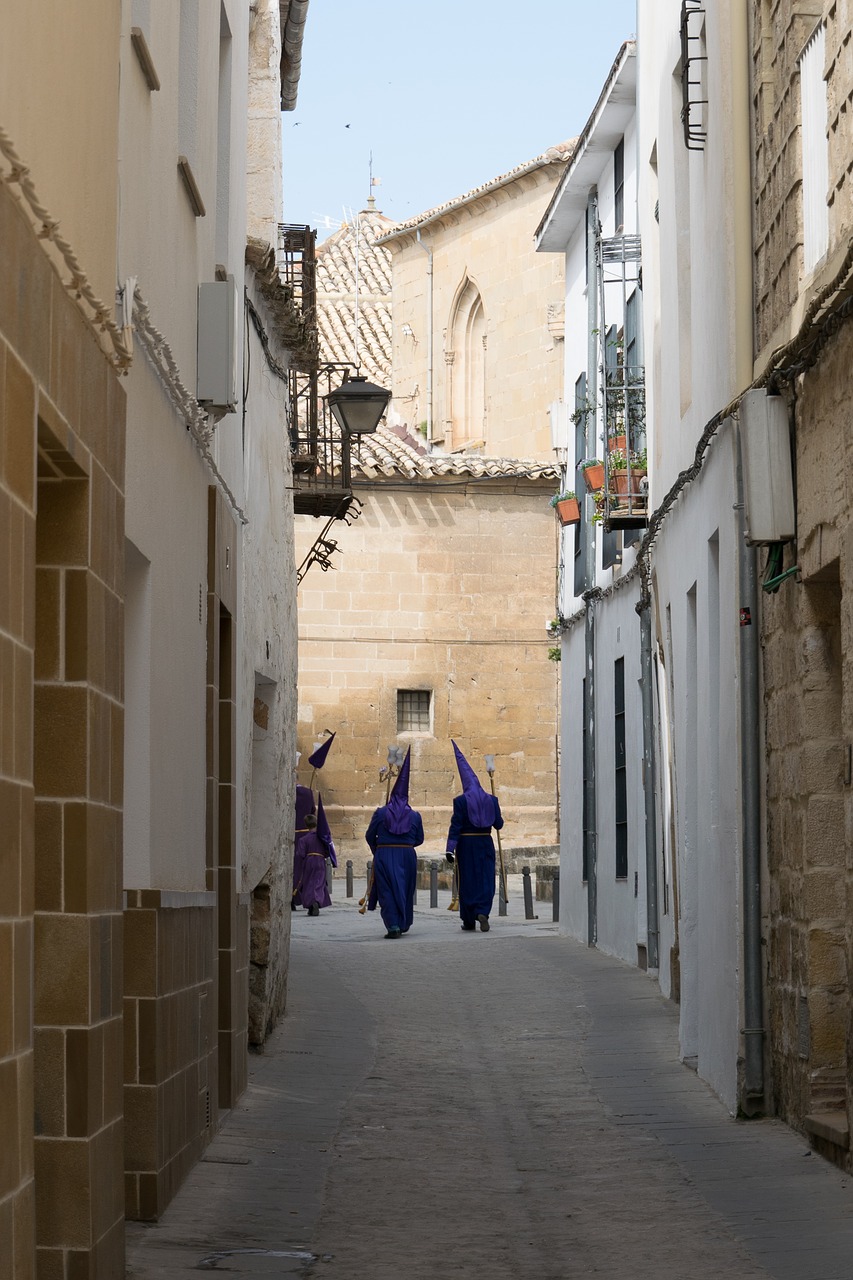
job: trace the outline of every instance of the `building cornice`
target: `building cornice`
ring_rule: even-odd
[[[399,225],[392,231],[378,239],[377,243],[395,249],[416,238],[417,233],[427,228],[435,230],[445,225],[456,225],[465,218],[473,217],[487,209],[495,207],[499,201],[511,198],[511,188],[519,186],[529,190],[559,176],[571,158],[575,144],[573,139],[549,149],[541,155],[470,191]]]

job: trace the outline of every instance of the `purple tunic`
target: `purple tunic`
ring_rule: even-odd
[[[297,840],[294,861],[294,887],[293,900],[298,905],[309,907],[316,903],[320,907],[331,906],[326,880],[326,848],[315,832],[309,831]]]
[[[417,869],[415,847],[423,843],[424,835],[421,814],[411,809],[411,819],[405,832],[394,832],[388,827],[386,810],[384,806],[375,811],[365,837],[374,855],[373,880],[368,901],[368,910],[374,910],[378,902],[382,919],[387,929],[398,928],[404,933],[411,927],[413,920],[413,908]]]
[[[458,868],[460,921],[466,925],[473,925],[479,915],[489,916],[494,899],[496,856],[490,828],[501,829],[504,824],[497,798],[489,796],[494,806],[492,824],[482,827],[473,824],[469,815],[468,802],[464,794],[454,798],[454,807],[448,834],[447,852],[455,852]]]

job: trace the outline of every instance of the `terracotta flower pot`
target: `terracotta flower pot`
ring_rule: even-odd
[[[608,442],[608,449],[611,451],[619,449],[624,451],[627,446],[626,434],[613,435],[610,436]]]
[[[610,474],[611,488],[617,495],[624,496],[628,494],[628,473],[625,468],[620,470],[611,470]]]
[[[579,501],[575,498],[573,499],[565,499],[557,503],[555,507],[559,521],[564,526],[579,523],[580,518]]]
[[[588,490],[593,493],[602,489],[604,485],[604,465],[598,463],[583,468],[584,480]]]

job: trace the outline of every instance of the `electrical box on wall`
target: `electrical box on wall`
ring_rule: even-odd
[[[198,289],[197,396],[198,402],[218,417],[236,410],[238,403],[237,337],[238,329],[237,289],[234,277],[229,275],[226,280],[201,283]]]
[[[768,395],[763,389],[746,392],[740,404],[740,432],[747,541],[752,545],[791,541],[796,531],[790,435],[787,406],[782,396]]]

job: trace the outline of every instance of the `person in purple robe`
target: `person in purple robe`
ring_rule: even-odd
[[[331,905],[326,879],[326,848],[316,832],[317,819],[314,814],[307,814],[305,820],[307,829],[296,842],[294,861],[294,886],[291,904],[293,908],[304,906],[309,916],[318,916],[321,908]]]
[[[372,816],[365,838],[373,854],[373,877],[367,904],[369,910],[375,910],[377,903],[387,931],[386,938],[397,939],[412,926],[417,867],[415,848],[424,842],[422,816],[410,806],[408,800],[410,753],[409,749],[387,804],[377,809]]]
[[[482,932],[490,931],[489,917],[494,898],[496,861],[495,848],[491,833],[504,827],[498,799],[484,789],[456,743],[452,742],[463,790],[454,800],[446,847],[446,858],[449,863],[457,862],[459,910],[462,930],[475,931],[478,923]]]
[[[305,820],[309,814],[314,815],[316,811],[312,788],[299,784],[297,780],[295,787],[295,812],[294,835],[294,873],[293,884],[296,885],[295,862],[296,849],[300,840],[309,831]],[[297,904],[292,896],[291,907],[295,911]],[[296,764],[297,771],[301,753],[297,753]]]

